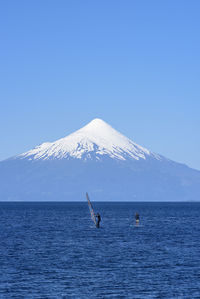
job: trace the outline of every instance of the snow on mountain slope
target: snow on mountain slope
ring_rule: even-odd
[[[15,158],[27,158],[30,160],[36,160],[43,159],[41,160],[56,159],[68,159],[72,158],[83,159],[85,160],[94,158],[100,160],[105,155],[110,157],[114,159],[125,160],[129,158],[137,160],[142,159],[146,159],[146,157],[150,156],[158,160],[162,160],[162,157],[153,153],[146,149],[138,145],[114,129],[104,121],[100,119],[94,119],[88,124],[82,128],[75,132],[63,138],[51,143],[47,142],[40,145],[31,150],[20,155]]]

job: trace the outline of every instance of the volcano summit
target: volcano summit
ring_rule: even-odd
[[[95,119],[88,124],[88,125],[64,138],[58,140],[52,143],[44,143],[37,147],[25,153],[18,156],[20,158],[28,158],[32,160],[37,160],[41,159],[45,160],[54,159],[68,159],[72,158],[88,160],[92,159],[101,160],[106,156],[110,158],[121,160],[127,160],[128,158],[132,158],[136,160],[142,159],[146,159],[147,155],[153,157],[159,160],[161,157],[152,153],[148,150],[140,146],[133,142],[129,139],[118,132],[105,122],[100,119]]]
[[[54,142],[47,142],[40,145],[29,151],[9,159],[0,162],[0,174],[1,178],[0,187],[0,195],[2,200],[33,201],[53,200],[58,201],[64,201],[83,200],[85,191],[90,192],[94,200],[147,201],[174,201],[197,200],[200,194],[200,172],[190,168],[182,164],[174,162],[164,157],[154,153],[138,145],[114,129],[101,119],[95,119],[79,130],[65,137]]]

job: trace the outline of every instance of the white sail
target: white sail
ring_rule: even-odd
[[[89,210],[90,210],[91,218],[96,226],[97,224],[95,214],[91,203],[89,198],[88,193],[86,193],[86,197],[88,202]]]

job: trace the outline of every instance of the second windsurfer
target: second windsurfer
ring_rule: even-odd
[[[139,223],[140,217],[138,213],[136,212],[135,217],[135,221],[137,226]]]

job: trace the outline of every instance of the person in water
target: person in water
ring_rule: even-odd
[[[100,226],[101,217],[99,213],[97,213],[96,216],[97,220],[96,227],[99,228]]]
[[[136,225],[137,224],[139,224],[140,217],[138,213],[136,211],[135,216]]]

